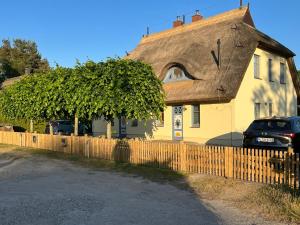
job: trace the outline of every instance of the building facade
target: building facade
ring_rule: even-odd
[[[172,29],[143,37],[142,41],[130,54],[127,58],[143,61],[151,65],[157,75],[163,82],[163,87],[166,94],[166,107],[159,120],[148,121],[124,120],[115,119],[113,129],[113,136],[125,135],[129,137],[138,137],[157,140],[181,140],[205,144],[220,145],[232,145],[237,146],[242,144],[243,133],[254,119],[273,116],[292,116],[297,115],[297,96],[299,96],[299,82],[293,58],[295,54],[278,42],[256,29],[248,7],[244,7],[205,19],[196,12],[190,24],[185,24],[179,19],[174,22]],[[105,134],[106,124],[105,120],[98,119],[93,122],[93,131],[96,136]]]

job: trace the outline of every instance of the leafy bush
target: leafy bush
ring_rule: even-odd
[[[30,129],[30,122],[29,120],[21,119],[9,119],[5,117],[2,115],[0,115],[0,125],[10,125],[14,126],[14,130],[17,132],[22,132],[29,131]],[[39,133],[44,133],[46,125],[46,122],[44,121],[34,121],[34,131],[36,131]]]

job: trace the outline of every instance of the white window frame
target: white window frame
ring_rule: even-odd
[[[257,102],[255,102],[254,105],[254,118],[257,119],[261,118],[261,103]],[[258,107],[258,108],[255,107],[259,106]],[[258,109],[258,113],[257,111]]]
[[[280,81],[280,84],[286,84],[286,64],[282,62],[280,62],[280,79],[279,77]]]
[[[178,81],[191,80],[190,78],[186,75],[184,70],[177,66],[172,66],[174,67],[169,68],[167,72],[163,81],[163,83],[178,82]],[[177,70],[177,72],[180,72],[180,77],[175,77],[175,70]]]
[[[260,74],[260,56],[256,54],[254,54],[254,60],[253,58],[254,62],[253,64],[254,66],[254,78],[257,79],[261,79]]]
[[[268,78],[269,82],[274,82],[273,71],[272,69],[273,65],[273,61],[270,57],[268,60]]]
[[[133,119],[131,122],[131,127],[138,127],[138,120],[137,119]]]
[[[272,117],[273,115],[273,103],[271,102],[269,102],[268,107],[268,111],[269,117]]]
[[[200,119],[200,105],[196,104],[198,105],[195,104],[193,105],[191,105],[192,110],[191,111],[192,115],[191,116],[191,124],[192,122],[191,127],[194,128],[199,128],[200,126],[200,122],[201,124]],[[197,113],[199,119],[199,123],[196,124],[195,121],[195,113]],[[198,107],[198,111],[195,111],[195,107]]]
[[[164,116],[164,111],[162,111],[160,115],[160,118],[156,120],[156,126],[159,127],[164,127],[164,120],[165,114]]]

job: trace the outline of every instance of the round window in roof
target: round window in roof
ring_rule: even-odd
[[[187,77],[182,69],[178,67],[171,67],[167,72],[164,80],[162,81],[165,83],[178,81],[185,80],[189,80],[189,78]]]

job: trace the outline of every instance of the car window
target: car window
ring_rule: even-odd
[[[300,120],[296,120],[295,122],[295,126],[294,127],[297,132],[300,132]]]
[[[257,121],[254,121],[250,127],[251,130],[265,130],[278,131],[291,130],[291,124],[289,121],[279,120],[261,120]]]
[[[69,125],[72,125],[71,122],[72,121],[59,121],[59,124],[62,125],[67,125],[65,126]]]

